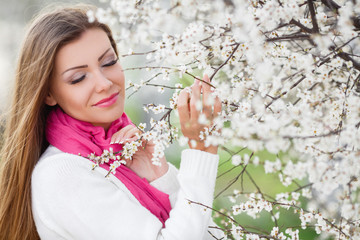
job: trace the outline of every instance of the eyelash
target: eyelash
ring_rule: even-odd
[[[108,67],[116,64],[118,60],[118,58],[116,58],[116,59],[108,63],[103,65],[102,67]]]
[[[86,74],[82,75],[80,78],[74,79],[76,80],[71,81],[71,84],[75,84],[81,81],[85,78]]]
[[[102,67],[108,67],[112,66],[116,64],[118,60],[118,58],[116,58],[116,59],[106,64],[102,65]],[[82,81],[86,76],[86,74],[83,75],[79,78],[72,81],[71,80],[71,84],[75,84]]]

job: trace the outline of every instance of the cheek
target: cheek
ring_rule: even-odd
[[[91,96],[90,92],[86,86],[85,85],[80,87],[80,85],[78,86],[73,86],[69,88],[65,88],[61,93],[59,97],[59,105],[64,108],[71,109],[79,108],[83,107],[87,105]],[[65,106],[61,106],[61,104],[63,105]]]
[[[123,90],[125,83],[125,81],[124,72],[123,72],[121,67],[118,67],[113,70],[108,72],[108,79],[110,79],[114,84],[119,85]]]

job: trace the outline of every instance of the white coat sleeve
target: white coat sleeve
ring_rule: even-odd
[[[183,150],[181,166],[177,177],[179,186],[173,208],[170,213],[170,217],[165,223],[165,228],[162,228],[162,223],[136,200],[121,182],[113,176],[108,179],[104,178],[106,171],[102,169],[95,171],[89,170],[88,160],[71,154],[59,154],[44,160],[35,167],[32,179],[32,203],[34,219],[41,239],[117,239],[162,240],[182,239],[192,240],[207,239],[207,229],[212,211],[204,211],[204,208],[196,204],[189,204],[189,200],[209,206],[212,206],[213,194],[219,156],[195,150]]]
[[[171,202],[171,205],[174,206],[176,201],[177,194],[180,189],[180,187],[177,176],[179,171],[178,170],[175,166],[170,163],[167,164],[169,164],[169,168],[166,174],[150,183],[152,185],[163,192],[168,194]],[[218,227],[214,222],[211,216],[208,223],[208,231],[212,233],[204,234],[206,235],[204,239],[212,239],[212,240],[216,239],[220,239],[224,237],[224,232],[218,228]],[[212,237],[215,236],[216,238]]]
[[[169,167],[167,172],[162,176],[154,181],[150,182],[150,184],[159,190],[169,195],[170,203],[171,201],[171,205],[173,208],[176,202],[178,192],[180,188],[179,182],[177,176],[178,178],[178,170],[175,166],[170,163],[168,163]]]

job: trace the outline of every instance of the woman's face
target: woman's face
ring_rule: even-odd
[[[115,52],[106,33],[102,29],[94,28],[85,31],[80,38],[60,48],[56,56],[54,73],[51,81],[50,92],[46,99],[46,104],[53,106],[57,104],[62,108],[64,112],[76,119],[89,122],[96,126],[101,126],[107,129],[112,122],[121,116],[124,110],[125,93],[124,74]]]

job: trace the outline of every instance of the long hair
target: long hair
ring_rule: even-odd
[[[100,28],[106,32],[117,55],[116,45],[108,26],[96,20],[89,22],[87,15],[88,10],[96,10],[93,6],[83,5],[75,5],[77,6],[56,8],[38,15],[31,23],[23,41],[18,60],[15,78],[15,83],[12,102],[6,118],[5,129],[0,157],[0,240],[19,239],[39,239],[33,218],[31,206],[31,180],[32,172],[40,156],[48,145],[44,135],[46,118],[51,108],[43,103],[49,91],[50,81],[54,68],[55,57],[61,47],[79,38],[83,32],[91,28]]]

